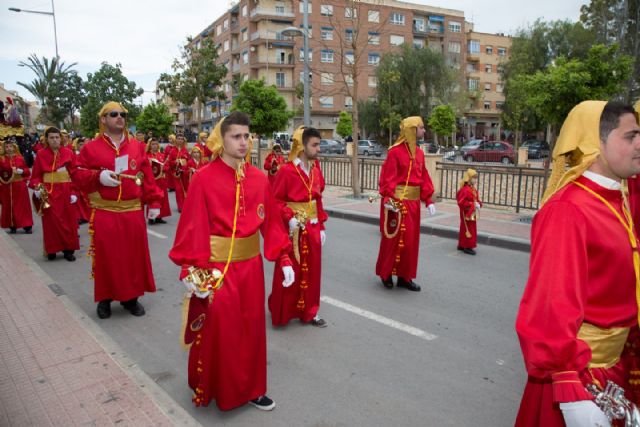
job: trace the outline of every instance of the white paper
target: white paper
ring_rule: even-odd
[[[115,168],[114,172],[117,174],[121,173],[129,169],[128,162],[129,164],[129,158],[128,154],[116,158],[115,161]]]
[[[66,166],[63,166],[59,168],[58,167],[57,172],[62,172],[66,171]]]

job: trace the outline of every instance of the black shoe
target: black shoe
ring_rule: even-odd
[[[472,249],[468,248],[464,248],[463,251],[465,254],[472,255],[476,255],[476,251]]]
[[[47,259],[51,261],[56,259],[56,253],[48,253],[47,255]]]
[[[10,234],[16,234],[17,230],[17,228],[15,227],[10,227],[9,235]]]
[[[151,219],[149,219],[148,222],[149,225],[154,225],[155,223],[155,221]]]
[[[328,326],[327,322],[323,319],[320,317],[316,315],[309,323],[314,326],[321,328],[324,328]]]
[[[23,229],[25,234],[31,234],[33,233],[32,228],[31,226],[27,227],[24,227]]]
[[[255,407],[261,410],[266,411],[270,411],[274,409],[276,405],[274,401],[265,395],[263,395],[254,400],[250,400],[249,403]]]
[[[156,224],[167,224],[167,223],[164,219],[160,218],[156,218],[155,221]]]
[[[411,291],[417,292],[421,291],[421,287],[417,284],[412,281],[413,280],[407,281],[404,279],[399,277],[398,279],[397,286],[400,287],[405,288]]]
[[[72,262],[76,260],[76,258],[73,250],[67,250],[63,251],[63,256],[67,261]]]
[[[128,311],[134,316],[138,317],[146,315],[145,314],[145,310],[143,306],[138,302],[137,298],[127,301],[121,302],[120,304]]]
[[[88,223],[89,221],[84,219],[80,219],[79,221],[78,219],[78,224],[81,225]]]
[[[100,319],[106,319],[110,317],[111,315],[111,300],[103,300],[98,303],[97,308],[97,314]]]
[[[392,289],[394,285],[392,276],[389,276],[389,277],[385,279],[381,279],[383,284],[385,288],[390,289]]]

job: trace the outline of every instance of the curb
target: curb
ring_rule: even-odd
[[[40,277],[48,291],[53,293],[62,303],[66,310],[97,343],[105,352],[131,379],[138,387],[139,391],[147,395],[160,411],[171,421],[174,426],[187,427],[201,427],[202,425],[161,388],[150,376],[146,374],[128,354],[90,317],[86,315],[80,307],[69,298],[49,275],[31,258],[27,255],[14,239],[0,231],[0,238],[6,239],[13,250],[21,255],[23,261],[36,275]]]
[[[479,232],[477,240],[478,244],[525,252],[530,252],[531,248],[531,244],[528,240],[493,234]],[[326,207],[324,209],[331,217],[375,225],[379,225],[379,216],[371,214],[358,212],[338,208]],[[425,224],[421,224],[420,230],[422,234],[454,239],[458,239],[459,231],[457,227],[451,227],[439,225]]]

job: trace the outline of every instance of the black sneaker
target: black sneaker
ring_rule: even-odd
[[[412,281],[413,280],[407,281],[404,279],[399,277],[398,280],[397,286],[400,287],[405,288],[411,291],[417,292],[421,291],[421,287],[417,284]]]
[[[249,403],[255,407],[261,410],[266,411],[270,411],[274,409],[276,405],[274,401],[267,396],[263,395],[254,400],[250,400]]]
[[[459,251],[464,251],[464,248],[460,246],[458,246],[457,249]]]
[[[472,255],[476,255],[476,251],[472,249],[468,248],[464,248],[463,251],[465,254]]]
[[[146,315],[145,314],[145,310],[143,306],[138,302],[137,298],[128,301],[126,301],[119,303],[128,311],[134,316],[138,317]]]
[[[385,288],[390,289],[392,289],[394,285],[392,276],[389,276],[389,277],[385,279],[381,279],[383,284]]]
[[[70,250],[67,250],[63,251],[63,256],[67,261],[72,262],[76,260],[76,258],[74,254],[74,251]]]
[[[48,253],[47,255],[47,259],[51,261],[56,259],[56,253]]]
[[[155,223],[155,221],[151,219],[149,219],[148,222],[149,225],[154,225]]]
[[[9,234],[16,234],[17,230],[17,228],[15,227],[10,227]]]
[[[31,226],[27,227],[24,227],[23,229],[25,234],[31,234],[33,233],[32,228]]]
[[[106,319],[110,317],[111,317],[111,300],[103,300],[98,303],[97,308],[97,314],[100,319]]]
[[[156,218],[155,221],[156,224],[167,224],[167,223],[164,219],[160,218]]]
[[[319,316],[315,316],[310,322],[312,325],[320,328],[324,328],[328,325],[326,321],[320,317]]]

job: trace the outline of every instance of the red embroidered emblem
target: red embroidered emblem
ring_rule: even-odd
[[[263,204],[259,204],[257,208],[257,214],[260,219],[263,220],[265,216],[265,209]]]
[[[135,159],[131,159],[130,164],[130,168],[131,170],[135,170],[137,167],[137,163]]]

